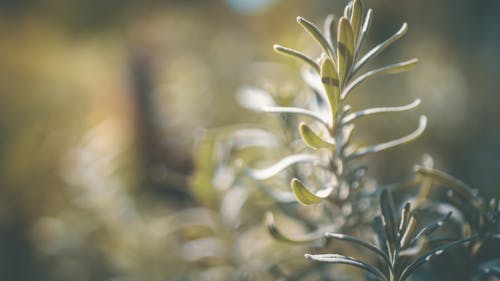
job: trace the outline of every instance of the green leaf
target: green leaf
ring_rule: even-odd
[[[338,31],[337,62],[340,84],[342,85],[349,73],[352,65],[354,52],[354,43],[353,30],[351,25],[349,21],[346,17],[341,17],[339,23]]]
[[[428,225],[419,231],[411,241],[409,245],[413,244],[420,238],[430,234],[443,225],[446,221],[450,219],[452,212],[450,211],[444,216],[438,220]]]
[[[408,223],[405,228],[403,235],[401,237],[400,244],[400,248],[404,249],[405,248],[409,245],[412,238],[415,232],[417,221],[415,216],[413,215],[411,216],[410,217]]]
[[[321,254],[315,255],[305,254],[305,258],[307,259],[324,262],[343,264],[349,265],[360,268],[372,274],[380,280],[384,280],[384,281],[388,280],[387,278],[380,270],[373,266],[362,261],[355,259],[351,257],[335,254]]]
[[[321,116],[317,113],[309,110],[295,107],[285,107],[271,106],[267,106],[265,107],[261,107],[259,110],[263,112],[271,113],[288,114],[295,114],[310,117],[318,121],[327,127],[329,126],[327,120],[326,120]]]
[[[294,194],[299,202],[303,205],[307,205],[316,204],[320,202],[329,196],[333,189],[334,188],[328,188],[318,191],[316,194],[308,190],[308,189],[301,181],[294,177],[291,182],[291,187]]]
[[[297,17],[297,22],[315,39],[322,49],[324,53],[328,56],[333,60],[334,58],[334,52],[331,46],[328,41],[318,28],[311,22],[301,17]]]
[[[363,117],[377,114],[386,113],[400,112],[410,110],[416,108],[421,102],[420,98],[415,100],[415,101],[409,104],[397,107],[385,107],[371,108],[359,111],[352,113],[349,114],[344,117],[341,122],[342,125],[348,124],[354,121],[359,118]]]
[[[340,88],[339,82],[339,78],[337,72],[333,63],[330,59],[326,58],[323,62],[321,68],[321,80],[325,90],[330,107],[332,116],[334,119],[338,110],[339,104]]]
[[[388,256],[381,250],[374,245],[372,244],[352,236],[336,233],[327,233],[329,232],[325,233],[326,238],[331,239],[335,239],[350,242],[354,244],[356,244],[365,248],[371,251],[381,257],[389,266],[391,263]]]
[[[354,152],[348,155],[345,159],[348,161],[370,154],[376,153],[385,150],[410,142],[417,138],[424,132],[427,125],[427,119],[425,116],[421,116],[419,120],[419,124],[417,129],[411,133],[407,135],[397,139],[383,143],[382,143],[368,147],[358,149]]]
[[[348,94],[357,86],[369,79],[375,78],[379,76],[391,74],[397,74],[402,72],[407,71],[414,67],[417,63],[419,59],[412,59],[407,61],[406,61],[380,68],[367,72],[353,80],[348,86],[344,88],[343,92],[341,94],[341,100],[345,100]]]
[[[282,171],[288,167],[297,163],[306,162],[311,162],[316,163],[320,161],[319,157],[315,155],[307,154],[296,154],[285,157],[281,160],[273,165],[266,168],[260,169],[250,169],[248,172],[249,176],[255,179],[260,180],[264,180],[272,177]]]
[[[317,150],[315,149],[328,148],[335,148],[335,144],[331,143],[318,135],[306,124],[302,122],[299,127],[300,134],[305,144],[311,148]]]
[[[380,201],[380,205],[382,216],[382,221],[384,225],[387,237],[391,244],[395,242],[395,238],[397,234],[397,230],[395,212],[391,191],[385,189],[381,192]]]
[[[436,248],[430,251],[423,255],[418,258],[405,268],[405,270],[403,271],[399,280],[403,281],[407,279],[416,269],[427,262],[434,257],[442,254],[447,251],[451,248],[458,245],[465,244],[465,243],[479,239],[479,235],[475,235],[470,237],[458,240],[444,245]]]
[[[430,168],[426,168],[421,166],[416,166],[416,173],[422,176],[430,178],[436,182],[452,188],[453,191],[461,195],[463,199],[473,201],[477,199],[478,194],[477,190],[474,189],[468,186],[463,182],[448,174],[438,170]]]
[[[400,29],[393,35],[389,38],[372,49],[363,56],[357,63],[354,67],[353,70],[353,74],[357,73],[357,71],[361,69],[369,60],[375,57],[388,47],[391,45],[403,36],[407,31],[408,27],[406,23],[404,23]]]
[[[359,38],[362,24],[363,16],[363,9],[362,4],[360,0],[354,0],[352,6],[351,24],[352,26],[354,38],[354,42],[356,45],[358,38]]]
[[[265,214],[265,221],[266,227],[269,232],[273,238],[279,241],[284,242],[296,244],[303,244],[312,242],[319,239],[323,239],[321,233],[313,233],[301,236],[302,237],[292,237],[285,235],[280,231],[276,225],[274,217],[270,211]]]
[[[400,234],[402,234],[407,225],[409,218],[411,204],[410,202],[406,202],[401,212],[400,222],[398,230],[399,235]]]
[[[299,51],[281,46],[282,45],[277,45],[277,44],[273,46],[273,49],[278,53],[296,58],[304,62],[310,66],[316,71],[319,73],[320,72],[320,68],[318,64],[312,59],[306,55]]]

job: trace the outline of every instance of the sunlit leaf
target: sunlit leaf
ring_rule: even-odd
[[[323,62],[321,69],[321,80],[325,90],[327,96],[331,111],[331,116],[335,117],[337,113],[339,105],[340,88],[339,82],[339,78],[337,72],[333,63],[330,59],[326,58]]]
[[[346,157],[347,161],[364,156],[370,154],[378,152],[398,146],[412,141],[419,137],[424,131],[426,127],[427,123],[427,119],[425,116],[421,116],[419,120],[419,125],[417,129],[411,133],[401,138],[390,141],[372,146],[364,148],[359,149],[354,152]]]
[[[380,280],[384,280],[384,281],[388,280],[382,272],[378,269],[366,263],[351,257],[335,254],[319,254],[317,255],[305,254],[305,257],[308,259],[317,261],[349,265],[360,268],[372,274]]]
[[[276,103],[271,95],[266,91],[258,88],[250,87],[244,87],[238,91],[236,95],[236,98],[239,104],[244,107],[253,110],[259,111],[263,107],[275,106]]]
[[[297,22],[315,39],[322,49],[324,53],[328,56],[333,60],[334,58],[334,52],[331,46],[328,42],[328,41],[317,27],[311,22],[301,17],[297,17]]]
[[[389,264],[390,264],[390,261],[388,256],[381,250],[374,245],[355,237],[343,234],[337,233],[330,233],[328,232],[324,235],[329,239],[335,239],[350,242],[354,244],[356,244],[365,248],[373,252],[383,259],[383,260]]]
[[[397,107],[387,107],[371,108],[351,113],[347,115],[342,119],[341,124],[345,125],[357,119],[362,117],[369,116],[377,114],[385,113],[400,112],[410,110],[416,108],[421,102],[420,98],[415,100],[415,101],[409,104]]]
[[[291,165],[303,162],[311,162],[316,163],[320,161],[319,157],[315,155],[307,154],[295,154],[286,157],[281,160],[275,164],[266,168],[262,169],[250,169],[247,173],[253,178],[259,180],[264,180],[269,178],[277,174],[285,169]]]
[[[299,180],[295,178],[291,180],[291,187],[294,194],[299,202],[303,205],[309,205],[318,203],[329,196],[333,189],[333,187],[323,189],[315,193],[312,192]]]
[[[283,234],[281,230],[277,226],[273,215],[271,212],[267,212],[265,216],[265,222],[267,229],[273,238],[279,241],[284,242],[298,244],[310,243],[323,238],[321,233],[313,233],[296,237],[291,237]]]
[[[273,48],[278,53],[293,57],[298,59],[312,67],[315,71],[320,72],[320,68],[318,64],[312,59],[306,55],[299,51],[281,46],[282,45],[274,45]]]
[[[404,249],[405,248],[409,245],[412,238],[415,232],[416,227],[417,223],[416,217],[413,215],[411,215],[409,219],[408,223],[405,228],[402,237],[401,235],[400,248]]]
[[[354,40],[352,27],[349,21],[346,17],[341,17],[339,23],[338,32],[337,69],[338,71],[340,84],[342,85],[350,70],[352,65],[354,52]]]
[[[353,80],[351,83],[346,86],[341,94],[341,100],[345,100],[348,94],[356,87],[369,79],[375,78],[379,76],[400,73],[411,69],[417,64],[418,60],[416,59],[413,59],[406,61],[380,68],[367,72]]]
[[[320,122],[326,126],[328,127],[328,121],[318,114],[312,111],[305,109],[294,107],[278,107],[275,106],[271,107],[261,107],[259,110],[263,112],[272,113],[280,113],[293,114],[305,116],[312,118]]]
[[[333,14],[329,14],[325,19],[324,24],[324,36],[330,44],[332,47],[335,42],[336,37],[335,36],[335,17]]]
[[[299,131],[302,138],[305,144],[311,148],[317,150],[315,149],[328,148],[335,148],[335,147],[334,143],[332,143],[326,140],[322,137],[315,133],[307,124],[303,123],[301,123],[299,127]]]
[[[351,23],[353,31],[354,38],[354,42],[356,45],[358,38],[359,38],[362,25],[363,15],[363,11],[362,2],[359,0],[354,0],[352,6]]]
[[[398,233],[401,234],[402,234],[408,223],[409,219],[411,204],[410,202],[406,202],[402,209],[401,213],[400,222],[398,229]]]
[[[357,73],[357,71],[363,67],[368,61],[376,56],[382,52],[382,51],[395,42],[405,34],[408,28],[407,24],[403,22],[403,24],[399,31],[398,31],[393,35],[385,41],[381,43],[372,49],[363,56],[356,64],[353,69],[353,74]]]

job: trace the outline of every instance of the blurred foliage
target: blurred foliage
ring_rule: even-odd
[[[193,280],[236,280],[234,269],[244,264],[247,273],[260,271],[263,262],[255,258],[271,248],[276,250],[266,261],[285,256],[299,256],[289,264],[303,264],[301,248],[294,248],[298,255],[270,240],[261,223],[265,210],[276,208],[267,197],[253,190],[246,196],[261,204],[242,206],[244,215],[235,230],[215,214],[242,191],[218,190],[214,199],[186,189],[193,166],[204,165],[191,160],[192,145],[201,128],[224,126],[245,120],[258,123],[261,119],[238,106],[234,97],[241,85],[273,85],[270,81],[280,81],[278,92],[289,92],[301,87],[296,81],[299,64],[280,59],[270,48],[277,42],[312,52],[319,51],[293,22],[297,14],[319,22],[327,13],[338,10],[346,1],[261,1],[261,6],[248,8],[243,1],[50,1],[0,0],[0,211],[0,280],[175,280],[184,274]],[[387,38],[404,19],[412,28],[404,42],[388,50],[375,63],[410,53],[420,58],[420,64],[412,74],[400,79],[385,78],[358,89],[364,93],[352,98],[354,106],[390,104],[398,105],[417,96],[423,99],[422,109],[432,121],[423,139],[411,147],[387,152],[383,158],[371,159],[370,175],[388,183],[410,173],[410,168],[425,150],[435,157],[436,165],[476,187],[487,197],[499,197],[500,133],[497,122],[500,118],[498,89],[500,37],[498,32],[500,1],[369,1],[375,11],[376,27],[366,42],[371,47],[375,38]],[[395,125],[384,126],[384,118],[359,123],[359,138],[368,142],[380,141],[379,136],[393,135],[416,117],[409,116],[394,120]],[[218,254],[239,261],[229,267],[220,262],[217,271],[200,256],[193,268],[195,241],[199,239]],[[183,226],[183,212],[188,206],[201,208],[198,213],[184,214],[200,220],[198,226]],[[296,233],[307,231],[292,220],[277,215],[276,223]]]

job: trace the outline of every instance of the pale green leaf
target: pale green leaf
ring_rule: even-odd
[[[249,169],[248,174],[253,178],[259,180],[264,180],[272,177],[285,169],[290,166],[298,163],[309,162],[316,163],[320,161],[319,157],[315,155],[307,154],[296,154],[285,157],[281,160],[273,165],[266,168],[260,169]]]
[[[393,74],[397,74],[411,69],[417,64],[418,60],[417,58],[384,67],[369,71],[358,77],[345,87],[341,95],[341,100],[344,100],[347,96],[355,87],[359,85],[366,80],[374,78],[383,75]]]
[[[339,103],[340,89],[339,80],[337,72],[333,63],[330,59],[326,58],[323,62],[321,68],[321,80],[325,90],[329,104],[330,104],[331,114],[334,119],[338,111]]]
[[[302,138],[305,144],[311,148],[317,150],[315,149],[328,148],[335,148],[335,147],[334,143],[332,143],[326,140],[313,131],[308,125],[302,122],[299,127],[299,131]]]
[[[282,45],[274,45],[273,48],[278,53],[293,57],[298,59],[312,67],[315,71],[320,72],[320,68],[318,64],[312,59],[306,55],[299,51],[281,46]]]
[[[406,23],[403,23],[402,27],[393,35],[389,38],[372,49],[363,56],[356,64],[353,68],[353,72],[352,70],[353,75],[365,65],[368,61],[376,56],[403,36],[407,31],[408,27]]]
[[[334,52],[331,46],[328,41],[318,28],[311,22],[301,17],[297,17],[297,22],[315,39],[322,49],[324,53],[328,56],[333,60],[334,58]]]
[[[317,192],[316,194],[310,191],[301,181],[294,177],[291,182],[291,187],[294,194],[299,202],[303,205],[309,205],[318,203],[329,196],[333,189],[334,188],[326,188]]]
[[[303,244],[312,242],[320,239],[324,239],[320,233],[312,233],[295,237],[291,237],[287,235],[284,235],[282,231],[277,227],[273,214],[270,212],[265,213],[265,220],[266,228],[273,238],[279,241],[284,242],[296,244]]]
[[[410,110],[416,108],[421,102],[420,98],[415,100],[415,101],[409,104],[397,107],[387,107],[371,108],[351,113],[342,118],[341,124],[344,125],[348,124],[359,118],[376,114],[396,112],[400,112]]]
[[[352,27],[349,21],[346,17],[341,17],[339,22],[338,31],[338,40],[337,53],[337,64],[339,76],[341,86],[350,71],[353,61],[354,49],[354,40]]]
[[[353,31],[354,39],[354,43],[356,44],[358,39],[360,35],[362,25],[363,15],[363,11],[362,2],[359,0],[354,0],[352,6],[351,23]]]

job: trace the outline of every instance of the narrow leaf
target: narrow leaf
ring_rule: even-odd
[[[398,63],[377,69],[367,72],[353,80],[347,87],[345,87],[341,95],[341,100],[344,100],[347,96],[352,90],[363,82],[369,79],[375,78],[382,75],[397,74],[408,70],[415,66],[419,59],[412,59],[407,61]]]
[[[299,202],[303,205],[309,205],[318,203],[329,196],[333,189],[332,187],[321,190],[319,190],[316,194],[310,191],[301,181],[294,177],[291,182],[291,187],[294,194]]]
[[[310,66],[316,71],[319,73],[320,72],[320,68],[318,64],[312,59],[306,55],[299,51],[281,46],[282,45],[274,45],[273,48],[278,53],[293,57],[298,59],[304,62]]]
[[[337,58],[337,62],[340,84],[342,85],[345,79],[350,71],[352,65],[354,54],[354,40],[352,27],[349,21],[346,17],[341,17],[339,23],[338,31],[338,35]]]
[[[239,89],[236,95],[237,102],[242,106],[248,109],[253,110],[258,110],[263,107],[268,106],[275,106],[276,103],[270,93],[264,90],[259,88],[249,87],[244,87]]]
[[[402,37],[407,31],[409,26],[405,23],[403,23],[402,27],[393,35],[385,41],[381,43],[372,49],[363,56],[357,63],[354,67],[353,70],[353,74],[357,73],[357,71],[361,69],[369,60],[373,58],[379,54],[385,49],[392,44]]]
[[[315,39],[322,49],[324,53],[328,56],[333,60],[334,58],[334,53],[332,48],[328,41],[317,27],[311,22],[301,17],[297,17],[297,22]]]
[[[417,221],[414,215],[412,215],[409,220],[407,225],[402,236],[401,235],[400,248],[404,249],[405,248],[409,245],[415,231]]]
[[[359,53],[361,48],[362,48],[363,44],[369,29],[371,26],[373,15],[373,10],[371,9],[369,9],[365,17],[360,33],[359,37],[357,41],[355,54]],[[353,67],[352,75],[354,75],[354,69]]]
[[[321,254],[315,255],[305,254],[305,258],[316,261],[333,263],[350,265],[356,267],[360,268],[372,274],[380,280],[384,280],[384,281],[388,280],[386,276],[378,269],[373,266],[366,263],[362,261],[355,259],[351,257],[335,254]]]
[[[315,155],[307,154],[294,154],[296,155],[291,155],[284,158],[275,164],[269,167],[262,169],[249,169],[248,174],[253,178],[259,180],[264,180],[272,177],[285,169],[291,165],[303,162],[311,162],[316,163],[320,161],[319,157]]]
[[[412,141],[419,137],[424,131],[426,127],[427,123],[427,119],[425,116],[421,116],[419,120],[419,125],[417,129],[411,133],[401,138],[390,141],[372,146],[364,148],[359,149],[354,152],[346,157],[346,161],[350,161],[350,160],[364,156],[370,154],[378,152],[392,148]]]
[[[324,22],[324,35],[332,47],[335,40],[335,17],[333,14],[329,14],[326,18]]]
[[[328,148],[335,148],[335,144],[328,141],[321,137],[317,134],[306,124],[302,122],[299,127],[300,134],[305,144],[311,148],[317,150],[315,149]]]
[[[447,186],[451,188],[455,192],[461,195],[464,199],[469,200],[473,200],[477,197],[478,193],[476,189],[473,189],[461,181],[450,175],[441,171],[435,169],[422,167],[423,166],[416,166],[416,173],[424,177],[430,178],[439,183]]]
[[[362,4],[360,0],[355,0],[352,5],[352,8],[351,23],[353,31],[354,39],[354,43],[356,44],[358,39],[360,35],[362,25],[363,13],[363,9]]]
[[[401,212],[400,222],[398,230],[399,235],[400,234],[402,234],[404,230],[407,226],[409,220],[409,216],[410,212],[411,204],[410,202],[406,202]]]
[[[413,262],[403,271],[399,280],[403,281],[407,279],[416,269],[427,262],[431,259],[437,256],[442,254],[450,249],[455,246],[479,239],[479,235],[475,235],[470,237],[458,240],[444,245],[436,248],[419,257]]]
[[[410,110],[416,108],[421,102],[420,98],[415,100],[415,101],[409,104],[397,107],[385,107],[371,108],[359,111],[346,115],[340,123],[344,125],[354,121],[355,120],[362,117],[378,114],[385,113],[400,112]]]
[[[339,103],[340,88],[339,82],[339,78],[337,72],[333,63],[330,59],[326,58],[323,62],[321,69],[321,80],[325,90],[330,107],[332,116],[334,119],[338,111]]]
[[[385,228],[387,237],[389,241],[392,245],[395,241],[395,238],[397,234],[397,229],[395,211],[391,191],[386,189],[382,191],[380,198],[380,207],[382,215],[382,221]]]
[[[443,225],[451,217],[452,213],[451,211],[444,216],[438,220],[428,225],[419,231],[411,241],[409,245],[413,244],[420,238],[430,234]]]
[[[294,107],[286,107],[270,106],[267,106],[259,108],[259,111],[270,113],[289,114],[295,114],[309,117],[314,119],[318,121],[328,127],[329,126],[327,120],[324,120],[323,117],[316,113],[312,111],[305,109]]]
[[[284,242],[290,243],[299,244],[309,243],[322,238],[322,235],[319,233],[313,233],[305,235],[298,237],[292,237],[285,235],[280,231],[276,225],[274,217],[270,211],[265,214],[265,221],[266,227],[269,232],[273,238],[279,241]]]
[[[381,250],[374,245],[372,244],[352,236],[336,233],[330,233],[328,232],[324,235],[329,239],[335,239],[354,243],[367,249],[378,255],[380,257],[387,263],[390,265],[391,263],[388,256]]]

